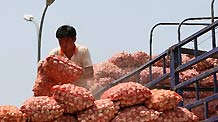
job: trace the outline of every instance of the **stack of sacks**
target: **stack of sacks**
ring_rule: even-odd
[[[124,52],[120,52],[114,55],[110,58],[109,57],[108,62],[110,62],[122,69],[125,73],[126,74],[132,71],[138,67],[148,62],[149,58],[148,54],[144,53],[146,52],[140,51],[132,53],[128,53],[123,51]],[[136,81],[138,80],[138,76],[136,75],[129,78],[129,81]]]
[[[34,96],[50,96],[52,95],[51,88],[55,85],[59,85],[69,83],[71,83],[77,80],[81,77],[82,73],[82,68],[76,65],[71,61],[66,58],[54,55],[50,55],[52,56],[49,56],[44,60],[40,62],[38,68],[37,77],[33,88]]]
[[[112,63],[121,68],[126,68],[135,66],[133,65],[135,64],[131,62],[134,62],[134,58],[131,56],[132,55],[128,53],[123,51],[123,52],[118,53],[112,56],[108,61]]]
[[[218,62],[218,60],[214,58],[209,58],[207,59],[202,61],[196,64],[189,69],[182,72],[180,72],[180,82],[182,82],[194,77],[204,72],[209,69],[214,67],[217,66]],[[163,72],[162,74],[163,63],[163,59],[161,59],[155,63],[154,64],[152,68],[155,67],[159,67],[156,69],[158,70],[152,69],[153,75],[152,73],[153,79],[153,80],[161,76],[162,76]],[[199,81],[200,85],[200,86],[205,87],[213,87],[213,76],[210,76],[204,79]],[[148,68],[144,70],[143,70],[140,75],[140,82],[144,83],[148,83],[150,81],[146,79],[148,79],[149,70]],[[183,64],[190,61],[194,59],[194,57],[187,54],[182,54],[182,64]],[[166,56],[166,67],[170,67],[170,56]],[[158,84],[165,85],[169,85],[169,82],[167,82],[171,79],[168,79]],[[171,70],[167,68],[166,71],[168,72]],[[154,55],[153,58],[157,57],[157,55]],[[193,87],[193,85],[190,86]],[[159,71],[158,69],[159,68]]]
[[[83,115],[82,111],[86,111],[86,110],[90,111],[89,108],[91,109],[92,108],[96,112],[94,108],[96,107],[93,107],[97,105],[102,106],[106,106],[100,110],[99,109],[99,114],[101,114],[102,110],[105,109],[105,116],[109,116],[113,118],[115,116],[111,116],[113,115],[107,113],[109,109],[107,111],[106,109],[107,104],[108,106],[114,114],[118,111],[119,108],[111,105],[108,105],[109,103],[108,101],[100,103],[94,101],[94,97],[92,96],[91,91],[88,90],[84,88],[76,86],[72,84],[64,84],[62,85],[57,85],[53,86],[51,90],[52,94],[52,97],[44,96],[33,97],[25,101],[20,108],[20,111],[26,114],[28,119],[28,121],[35,122],[77,122],[78,120],[76,116],[75,117],[76,114],[81,112],[82,117],[84,116]]]
[[[183,64],[191,60],[192,60],[192,56],[191,56],[187,54],[181,54],[181,58],[182,58],[181,64]],[[161,59],[155,63],[154,64],[153,66],[163,67],[163,58]],[[166,67],[170,67],[170,56],[166,56],[165,58],[166,64],[165,63]],[[151,59],[153,59],[159,55],[155,55],[151,57],[153,58]]]
[[[214,62],[215,64],[216,60],[212,58],[208,58],[208,59],[202,61],[194,65],[193,68],[200,72],[204,71],[213,67],[214,67]]]
[[[160,122],[199,122],[199,118],[193,113],[188,110],[188,109],[180,107],[175,107],[177,108],[174,108],[170,110],[165,110],[160,116],[158,120]]]
[[[93,94],[100,88],[111,83],[113,81],[131,72],[138,67],[144,64],[149,60],[149,56],[144,52],[143,51],[139,51],[132,53],[128,53],[123,51],[113,55],[113,56],[106,61],[101,63],[95,64],[93,65],[94,71],[94,78],[88,81],[87,81]],[[139,74],[137,74],[125,80],[125,82],[132,81],[138,82],[140,81],[140,77]],[[95,97],[97,100],[99,97],[100,96]]]
[[[132,82],[128,82],[126,83],[121,83],[109,89],[105,92],[103,94],[100,99],[109,99],[113,101],[115,103],[119,103],[120,107],[119,111],[115,118],[111,121],[114,122],[124,122],[129,121],[136,122],[140,121],[147,122],[158,122],[156,121],[165,122],[190,122],[188,121],[197,122],[199,118],[185,108],[178,107],[178,102],[182,101],[182,97],[177,94],[176,92],[167,90],[156,90],[158,89],[150,90],[140,84]]]
[[[110,58],[107,60],[110,62],[123,69],[123,68],[138,67],[148,62],[149,58],[148,54],[144,53],[146,52],[140,51],[132,53],[128,53],[123,51],[124,52],[120,52],[116,54],[115,54]]]
[[[153,66],[162,67],[163,67],[163,62],[164,64],[163,59],[162,57],[161,59],[154,63]],[[166,56],[165,59],[165,66],[169,68],[170,66],[170,56]],[[152,58],[153,59],[157,57],[159,55],[153,55]]]
[[[153,109],[157,111],[161,112],[160,117],[159,115],[158,121],[163,122],[198,122],[198,117],[191,112],[189,111],[185,108],[178,107],[178,103],[182,101],[182,97],[175,92],[174,91],[159,89],[161,90],[153,89],[155,90],[151,90],[152,94],[151,98],[145,101],[145,106],[146,106],[151,109]]]
[[[188,99],[191,98],[195,98],[196,96],[196,92],[194,91],[184,91],[183,93],[183,97]],[[212,91],[200,91],[199,94],[199,98],[201,99],[212,95],[215,93]]]
[[[125,72],[117,66],[112,63],[108,62],[101,62],[103,63],[96,64],[93,66],[94,70],[94,77],[97,79],[101,78],[110,77],[114,79],[117,79],[125,74]]]
[[[110,62],[117,66],[125,72],[125,74],[126,74],[132,71],[138,67],[148,62],[149,58],[148,54],[142,51],[140,51],[132,53],[128,53],[123,51],[124,52],[120,52],[115,54],[110,58],[109,57],[108,62]],[[129,78],[129,81],[138,81],[139,77],[138,75],[140,74],[136,74],[136,75]]]
[[[191,78],[204,72],[209,69],[213,68],[213,67],[217,66],[218,60],[214,58],[208,58],[198,63],[191,67],[193,68],[188,71],[180,74],[181,75],[185,75]],[[213,87],[214,83],[213,85],[213,76],[209,76],[209,77],[203,79],[199,81],[200,86],[205,87]],[[190,60],[194,59],[192,56]],[[183,80],[188,80],[186,79],[188,78],[184,79],[184,78],[183,76]]]
[[[3,122],[26,122],[27,118],[27,115],[19,110],[20,109],[15,106],[7,105],[5,106],[0,106],[0,121]]]
[[[181,76],[180,78],[184,81],[194,77],[217,65],[217,59],[209,58],[207,59],[202,61],[194,65],[193,68],[183,72],[180,74]],[[195,101],[196,93],[195,91],[184,91],[183,93],[184,101],[184,105],[189,104]],[[210,76],[203,79],[199,81],[199,86],[202,87],[214,87],[213,75],[210,75]],[[204,111],[203,105],[196,107],[191,110],[193,113],[199,117],[199,120],[203,120],[204,119],[204,115],[203,111]],[[213,100],[215,101],[209,102],[208,107],[209,116],[212,116],[215,112],[216,114],[217,100]],[[215,93],[212,91],[202,91],[198,93],[200,94],[199,95],[200,99],[213,95]],[[190,85],[193,87],[194,87],[194,84]]]
[[[160,114],[159,112],[151,109],[149,109],[142,105],[145,101],[151,97],[151,93],[149,89],[145,87],[140,84],[132,82],[129,82],[125,83],[121,83],[109,89],[102,94],[101,99],[109,99],[118,104],[121,108],[116,116],[112,121],[113,122],[124,122],[131,121],[129,122],[143,121],[147,122],[145,121],[151,122],[157,120]]]
[[[149,60],[149,55],[146,53],[142,51],[137,51],[139,52],[131,53],[131,57],[132,56],[134,60],[133,59],[134,63],[133,61],[134,64],[134,67],[138,67],[148,62]]]
[[[179,73],[180,82],[183,82],[188,80],[200,74],[194,69],[188,69]],[[194,84],[190,84],[192,85],[186,86],[189,87],[194,87]]]
[[[214,86],[214,76],[212,75],[209,76],[201,80],[200,80],[199,84],[200,82],[200,86],[204,87],[208,87],[213,88]],[[218,73],[216,73],[216,77],[218,77]]]
[[[2,116],[6,122],[16,121],[21,122],[27,121],[34,122],[41,122],[45,121],[50,122],[96,122],[108,122],[131,121],[135,122],[139,121],[152,122],[189,122],[189,121],[193,122],[198,121],[198,117],[186,109],[177,106],[182,99],[177,93],[167,90],[156,90],[158,89],[151,90],[138,83],[135,83],[137,77],[132,77],[124,82],[127,83],[121,83],[111,88],[104,92],[99,100],[95,100],[91,92],[84,88],[70,84],[82,76],[82,69],[67,59],[62,57],[54,56],[49,56],[40,64],[37,76],[33,90],[35,97],[31,98],[24,102],[20,108],[6,107],[0,108],[0,120]],[[132,54],[123,52],[115,55],[105,62],[94,65],[94,78],[86,82],[90,85],[92,92],[106,85],[119,78],[127,73],[144,64],[148,61],[148,55],[145,53],[140,51]],[[196,65],[194,69],[189,69],[179,74],[181,82],[189,79],[197,75],[199,71],[196,71],[198,65]],[[152,77],[155,79],[163,75],[163,70],[162,65],[152,67],[153,71]],[[148,68],[140,72],[140,79],[143,84],[148,82]],[[209,103],[209,109],[214,111],[209,113],[213,115],[217,106],[217,102]],[[212,84],[212,76],[202,80],[203,85],[208,86],[208,84]],[[202,107],[191,110],[197,115],[202,116],[198,112],[203,110]],[[191,98],[194,98],[194,93],[186,93],[185,91],[184,96]],[[183,58],[183,63],[191,59],[187,56]],[[201,93],[201,97],[210,95],[204,92],[205,93]],[[163,82],[163,84],[169,84],[169,79]],[[167,67],[166,72],[168,73],[170,69]],[[135,82],[128,82],[133,81]]]
[[[187,70],[186,70],[182,72],[181,71],[179,75],[180,79],[180,82],[182,82],[190,79],[200,74],[195,70],[197,69],[189,69]]]
[[[141,84],[145,84],[149,83],[150,79],[149,81],[149,68],[145,68],[147,69],[142,70],[140,74],[140,82]],[[156,79],[162,76],[163,74],[163,67],[161,67],[153,66],[152,69],[152,79]],[[159,83],[159,84],[168,85],[170,84],[170,79],[169,78],[165,80]],[[169,73],[170,71],[170,69],[168,68],[166,68],[166,73]]]

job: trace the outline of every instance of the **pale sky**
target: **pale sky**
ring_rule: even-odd
[[[48,9],[45,18],[42,39],[42,59],[46,56],[52,48],[55,48],[58,44],[55,36],[55,32],[58,27],[63,24],[73,25],[78,30],[77,43],[87,46],[90,51],[93,63],[98,63],[106,60],[116,53],[123,51],[129,52],[142,51],[149,53],[149,36],[151,28],[157,23],[162,22],[180,22],[189,17],[195,17],[210,16],[210,8],[211,0],[85,0],[56,0]],[[36,18],[34,19],[38,24],[41,18],[42,12],[45,6],[45,0],[5,0],[1,2],[0,13],[1,17],[0,24],[1,41],[0,50],[1,63],[0,64],[0,105],[13,105],[20,106],[25,100],[33,95],[32,88],[36,77],[37,57],[37,38],[36,29],[33,23],[25,21],[22,17],[26,14],[31,14]],[[177,27],[159,27],[154,32],[153,52],[157,54],[160,53],[166,49],[171,45],[177,43]],[[187,26],[182,29],[182,38],[184,38],[191,33],[202,27],[187,27]],[[215,15],[218,16],[217,9],[218,2],[215,2]],[[204,44],[203,47],[207,48],[208,45]]]

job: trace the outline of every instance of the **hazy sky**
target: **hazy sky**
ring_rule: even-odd
[[[59,46],[55,37],[55,32],[58,27],[63,24],[68,24],[74,26],[77,30],[78,34],[77,39],[77,43],[88,46],[90,51],[93,63],[98,63],[106,60],[116,53],[122,51],[130,52],[141,51],[149,52],[149,34],[152,27],[159,22],[180,22],[186,18],[193,17],[210,16],[210,8],[211,0],[85,0],[56,0],[48,9],[45,17],[42,39],[42,59],[46,56],[52,48]],[[39,23],[45,4],[45,0],[5,0],[1,2],[0,13],[1,17],[0,24],[1,41],[0,50],[1,63],[0,64],[0,105],[13,105],[20,106],[20,104],[33,95],[32,90],[33,84],[36,77],[37,43],[36,29],[33,23],[25,21],[22,16],[25,14],[32,14],[35,18],[34,20]],[[173,44],[177,42],[176,27],[159,27],[154,32],[154,53],[160,53]],[[182,37],[185,38],[186,36],[200,27],[187,27],[187,26],[182,29]],[[216,1],[215,6],[216,10],[214,15],[217,15],[218,4]]]

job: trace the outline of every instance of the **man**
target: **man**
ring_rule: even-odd
[[[77,81],[73,82],[73,84],[83,87],[88,88],[87,84],[86,86],[86,80],[84,79],[92,78],[93,76],[93,68],[91,59],[89,51],[87,47],[77,44],[75,44],[76,40],[76,31],[74,27],[68,25],[64,25],[60,27],[59,27],[56,32],[56,38],[57,38],[59,43],[59,47],[53,49],[49,54],[50,55],[57,55],[65,57],[72,61],[83,69],[83,74],[81,78]]]

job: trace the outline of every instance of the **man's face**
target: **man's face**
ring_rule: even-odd
[[[59,40],[59,44],[61,48],[64,52],[65,53],[69,51],[73,51],[72,50],[74,47],[75,38],[68,37],[65,37],[57,39]]]

